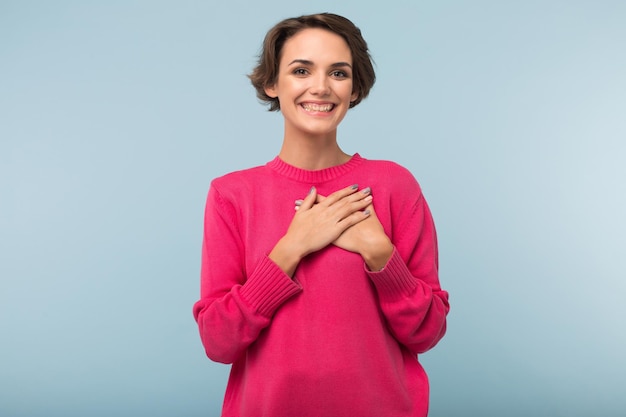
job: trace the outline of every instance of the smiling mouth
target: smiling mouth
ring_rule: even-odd
[[[335,106],[334,104],[322,104],[306,103],[302,103],[301,105],[305,111],[310,112],[329,112],[333,110]]]

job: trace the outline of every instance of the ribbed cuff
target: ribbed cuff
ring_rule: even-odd
[[[243,299],[250,305],[260,314],[268,317],[272,316],[278,307],[288,299],[302,290],[301,286],[294,281],[281,270],[275,263],[266,256],[259,263],[254,271],[242,287],[240,293]]]
[[[367,274],[374,284],[381,298],[396,299],[413,293],[418,285],[417,279],[411,273],[403,260],[395,247],[392,255],[387,263],[382,270],[374,272],[369,270],[364,266]]]

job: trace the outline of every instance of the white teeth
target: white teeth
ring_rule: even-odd
[[[334,106],[333,104],[323,104],[305,103],[301,106],[307,111],[308,111],[328,112],[332,110]]]

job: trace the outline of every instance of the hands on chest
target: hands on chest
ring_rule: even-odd
[[[373,198],[370,187],[359,190],[358,185],[352,185],[326,196],[317,193],[315,186],[303,200],[296,200],[296,212],[285,235],[281,238],[268,257],[292,277],[299,261],[307,255],[332,244],[346,250],[360,254],[370,270],[377,271],[383,268],[393,252],[393,245],[385,233],[372,204]]]

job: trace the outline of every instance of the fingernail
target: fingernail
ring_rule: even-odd
[[[351,186],[351,189],[354,190],[358,189],[358,184],[355,184]]]
[[[369,194],[371,192],[371,188],[369,187],[367,187],[361,191],[365,194]]]
[[[302,205],[304,201],[302,200],[295,200],[295,205],[298,206]]]
[[[309,194],[310,194],[315,190],[315,186],[312,186],[310,189]]]
[[[366,216],[370,214],[370,210],[366,209],[363,213],[365,214],[363,215],[367,215]]]

